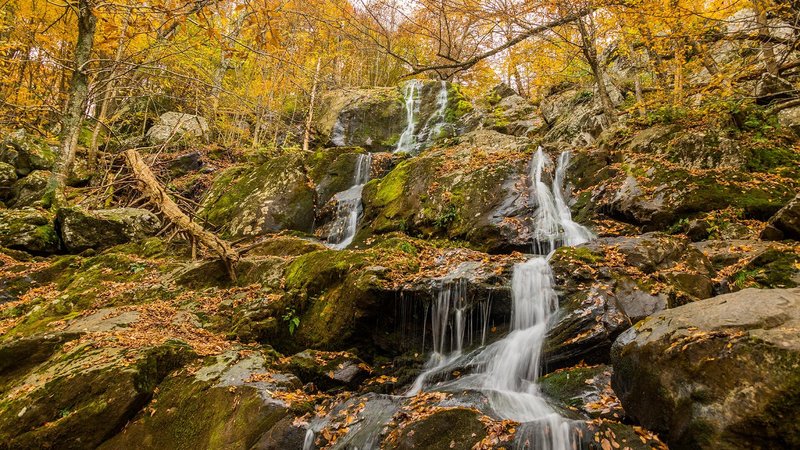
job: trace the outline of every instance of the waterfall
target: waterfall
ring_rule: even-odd
[[[352,242],[355,236],[357,230],[358,220],[361,210],[361,198],[364,185],[369,181],[370,175],[372,158],[370,153],[357,155],[353,183],[352,187],[345,191],[340,192],[336,194],[337,204],[336,216],[331,227],[326,243],[332,249],[340,250],[348,247]]]
[[[398,141],[395,152],[414,152],[418,151],[431,141],[437,138],[446,122],[446,111],[449,99],[447,82],[441,81],[436,100],[436,108],[426,120],[421,129],[417,130],[417,123],[423,118],[419,116],[422,108],[421,95],[423,84],[420,80],[411,80],[405,85],[403,95],[406,113],[406,126]]]
[[[406,112],[406,127],[399,138],[395,152],[410,152],[416,150],[415,116],[419,111],[420,107],[419,98],[420,89],[422,84],[420,80],[411,80],[406,83],[403,94]]]
[[[537,206],[535,217],[536,229],[534,247],[537,256],[514,266],[512,277],[512,306],[511,329],[506,337],[484,348],[471,360],[480,368],[477,373],[454,381],[451,386],[463,389],[475,389],[484,392],[496,414],[503,418],[521,422],[525,425],[518,428],[517,447],[541,450],[568,450],[577,446],[580,438],[574,426],[551,408],[542,395],[536,381],[541,372],[540,361],[549,321],[558,310],[558,299],[549,260],[550,255],[559,245],[575,245],[586,242],[593,237],[589,230],[573,221],[563,193],[566,170],[569,163],[569,154],[565,151],[559,158],[551,187],[542,180],[543,172],[554,164],[539,147],[531,162],[531,181],[530,196]],[[432,371],[441,370],[461,354],[460,346],[448,356],[435,355],[443,348],[435,348],[427,369],[416,381],[409,394],[415,394],[423,389],[425,381]]]

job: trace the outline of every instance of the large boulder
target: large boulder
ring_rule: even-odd
[[[549,370],[585,361],[592,363],[608,363],[611,346],[617,336],[639,320],[667,308],[710,297],[713,291],[712,268],[707,258],[686,239],[654,233],[634,237],[604,238],[576,247],[563,247],[557,250],[550,260],[559,289],[560,313],[550,328],[544,348],[544,360]]]
[[[528,144],[526,140],[488,130],[481,130],[462,135],[455,146],[429,150],[418,156],[401,162],[382,179],[370,181],[364,188],[364,225],[368,232],[377,233],[400,231],[419,236],[439,236],[470,241],[482,249],[491,252],[513,249],[528,249],[533,237],[532,210],[527,201]]]
[[[34,170],[50,170],[55,162],[56,158],[56,149],[44,140],[30,135],[23,130],[18,130],[10,135],[0,143],[0,161],[14,166],[18,176],[22,177],[27,175]]]
[[[58,220],[61,239],[66,249],[70,252],[77,253],[90,248],[97,249],[103,249],[136,240],[140,240],[155,235],[161,227],[161,221],[152,213],[146,210],[131,208],[121,208],[89,211],[78,207],[60,208],[58,215]]]
[[[663,434],[672,448],[736,449],[741,448],[795,448],[800,446],[800,333],[800,288],[767,290],[749,289],[686,305],[659,313],[641,322],[621,335],[614,344],[612,355],[614,370],[612,385],[628,415],[650,429]]]
[[[161,115],[153,126],[147,130],[146,137],[150,143],[156,145],[165,143],[169,141],[178,141],[184,139],[203,139],[207,137],[209,132],[209,126],[207,120],[201,116],[177,112],[168,112]]]
[[[230,169],[218,176],[202,203],[199,215],[213,226],[223,229],[227,235],[236,237],[253,236],[284,230],[311,232],[313,228],[316,202],[313,184],[309,178],[302,154],[288,154],[270,160],[262,165],[253,169],[238,167]]]
[[[761,234],[761,238],[767,240],[774,240],[789,239],[800,240],[800,195],[798,195],[774,215],[769,221],[766,227]]]
[[[22,209],[0,209],[0,246],[11,248],[37,254],[48,254],[57,252],[59,248],[59,238],[54,226],[53,216],[45,211],[30,208]]]
[[[144,446],[152,448],[189,449],[197,448],[256,449],[302,448],[304,429],[293,425],[287,404],[270,395],[290,392],[300,387],[298,380],[290,375],[275,372],[268,369],[269,358],[261,352],[247,349],[239,349],[201,360],[192,366],[191,370],[169,376],[160,384],[151,407],[134,416],[123,431],[102,444],[101,449],[135,449]]]

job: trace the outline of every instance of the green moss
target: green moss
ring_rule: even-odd
[[[732,276],[733,283],[739,288],[753,287],[764,288],[791,288],[799,286],[796,280],[798,272],[797,264],[800,264],[800,256],[794,252],[775,249],[770,249],[760,255],[739,271]]]
[[[592,387],[587,385],[586,381],[590,380],[609,368],[605,366],[595,366],[593,367],[582,367],[566,369],[551,373],[544,376],[539,379],[539,383],[544,394],[563,402],[568,405],[574,407],[579,407],[583,405],[581,396],[587,392]]]

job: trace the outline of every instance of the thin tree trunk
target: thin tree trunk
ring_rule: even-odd
[[[44,203],[52,209],[57,209],[66,203],[65,192],[66,181],[74,162],[82,120],[88,95],[88,67],[94,42],[96,20],[90,0],[79,0],[77,5],[78,27],[78,35],[74,55],[74,65],[72,77],[69,86],[69,94],[66,108],[62,120],[62,127],[60,139],[60,152],[44,196]]]
[[[306,122],[303,143],[303,150],[307,152],[309,151],[310,138],[313,120],[313,115],[317,91],[319,74],[321,65],[321,58],[317,58],[315,73],[313,79],[310,100],[309,109]]]
[[[768,41],[762,41],[761,48],[762,58],[768,73],[776,76],[779,74],[777,61],[775,56],[773,44]],[[770,35],[769,25],[766,16],[761,0],[753,0],[752,4],[755,10],[757,23],[761,34],[768,36]]]
[[[600,103],[607,120],[612,123],[616,121],[616,112],[607,90],[603,68],[599,60],[595,46],[593,29],[589,30],[584,22],[584,18],[578,18],[576,22],[577,23],[582,42],[581,49],[593,73],[598,89],[598,93],[600,97]]]

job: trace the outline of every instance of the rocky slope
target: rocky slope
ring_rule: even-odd
[[[447,390],[447,382],[475,373],[475,364],[462,362],[432,375],[432,387],[415,396],[404,396],[434,344],[432,307],[448,289],[459,286],[465,354],[504,337],[510,325],[512,270],[533,252],[539,206],[531,199],[531,159],[539,144],[552,159],[569,150],[565,194],[575,219],[599,235],[593,242],[557,249],[550,258],[560,306],[544,341],[541,391],[582,435],[586,448],[713,448],[797,446],[798,413],[796,304],[800,279],[797,215],[800,156],[790,117],[769,132],[716,123],[643,123],[623,118],[612,128],[602,123],[590,90],[575,85],[556,90],[537,107],[502,87],[470,103],[455,85],[430,82],[418,84],[416,127],[407,126],[408,86],[328,93],[318,125],[318,147],[311,153],[290,151],[266,161],[242,159],[222,171],[213,162],[184,152],[160,157],[164,181],[177,191],[202,197],[196,215],[205,225],[237,243],[242,255],[235,284],[214,257],[193,259],[190,243],[160,235],[161,219],[148,210],[67,208],[55,215],[37,206],[37,172],[46,173],[52,164],[52,149],[44,142],[19,133],[6,137],[0,156],[0,352],[0,448],[364,448],[493,448],[524,445],[549,430],[501,418],[488,404],[485,392]],[[325,246],[342,192],[352,187],[357,159],[373,152],[353,244],[344,251]],[[212,172],[214,181],[198,193],[180,189]],[[404,135],[416,137],[415,150],[396,152]],[[81,175],[76,169],[72,198],[80,196]]]

